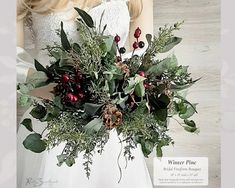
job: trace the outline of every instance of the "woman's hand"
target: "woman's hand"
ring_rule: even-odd
[[[46,99],[52,100],[54,95],[52,92],[55,85],[54,82],[53,84],[49,84],[49,85],[38,88],[33,89],[30,93],[30,95],[34,96],[35,97]]]
[[[46,99],[50,99],[50,101],[53,97],[53,93],[52,92],[55,85],[56,84],[49,84],[49,85],[33,89],[30,93],[30,95],[36,97]],[[31,68],[29,68],[27,77],[26,82],[27,80],[32,74],[36,72],[36,70]]]

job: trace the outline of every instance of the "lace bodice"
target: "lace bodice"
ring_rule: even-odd
[[[73,39],[74,42],[79,41],[77,30],[77,25],[73,18],[71,19],[73,12],[73,8],[71,4],[69,4],[65,11],[59,12],[54,12],[47,15],[41,15],[36,13],[32,13],[32,19],[31,36],[25,38],[25,49],[29,50],[32,49],[31,52],[32,56],[40,61],[44,65],[49,63],[49,60],[46,54],[48,53],[44,50],[43,52],[41,49],[46,47],[46,45],[51,45],[55,42],[59,43],[61,38],[56,34],[56,30],[60,28],[60,22],[63,21],[64,23],[64,29],[67,34],[69,39]],[[95,7],[87,12],[92,16],[97,28],[99,25],[101,16],[104,10],[104,14],[102,19],[101,26],[102,27],[107,23],[106,34],[110,34],[114,36],[117,34],[121,36],[122,40],[122,45],[124,45],[128,36],[130,19],[128,8],[126,0],[111,0],[109,1],[104,1],[99,5]]]

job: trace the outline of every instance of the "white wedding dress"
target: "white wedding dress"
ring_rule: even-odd
[[[60,167],[57,166],[57,160],[56,156],[60,154],[63,149],[62,145],[55,148],[49,151],[44,151],[43,153],[37,154],[25,149],[22,143],[29,133],[26,128],[20,125],[18,132],[18,153],[17,188],[32,188],[36,187],[45,188],[117,188],[153,188],[148,170],[142,153],[139,147],[133,151],[134,160],[129,161],[126,168],[126,161],[122,155],[119,161],[122,171],[122,178],[119,184],[118,182],[120,175],[117,159],[121,149],[121,146],[116,131],[111,131],[110,138],[104,149],[102,155],[95,153],[93,159],[93,164],[91,167],[91,176],[88,180],[83,169],[83,156],[79,155],[75,164],[71,167],[67,167],[65,164]],[[32,14],[32,26],[33,38],[29,37],[25,37],[25,49],[35,58],[41,63],[45,65],[50,63],[45,51],[41,51],[45,46],[54,42],[60,42],[59,38],[54,31],[60,27],[60,21],[64,21],[64,28],[69,37],[79,41],[76,30],[77,26],[71,18],[72,7],[68,7],[68,11],[54,13],[47,15]],[[120,34],[123,46],[128,36],[130,18],[126,1],[122,0],[112,0],[109,2],[104,2],[100,5],[90,10],[89,13],[93,18],[95,22],[99,24],[101,13],[105,10],[103,18],[102,25],[107,24],[107,28],[106,33],[113,35]],[[17,68],[18,81],[24,81],[26,76],[27,67],[32,67],[30,58],[23,49],[19,49]],[[46,124],[33,119],[33,127],[35,131],[41,133]],[[23,118],[30,117],[29,110],[23,116]]]

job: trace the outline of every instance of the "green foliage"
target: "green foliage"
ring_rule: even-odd
[[[63,28],[63,22],[61,22],[61,35],[60,33],[61,37],[61,44],[63,48],[67,51],[71,50],[71,46],[69,42],[66,34]]]
[[[101,128],[103,126],[103,122],[102,119],[96,118],[95,118],[86,125],[84,127],[85,132],[89,133],[87,134],[92,134],[98,132]]]
[[[36,133],[34,133],[29,135],[28,135],[24,141],[23,144],[25,148],[32,151],[36,153],[40,153],[44,151],[46,148],[46,143],[42,140],[41,139],[41,135]]]
[[[40,119],[44,118],[47,113],[45,107],[39,104],[38,104],[31,110],[30,114],[33,118],[37,119],[41,120]]]
[[[82,18],[88,27],[92,28],[93,26],[94,28],[94,24],[93,20],[90,15],[85,12],[85,11],[80,9],[76,7],[75,9]]]
[[[32,102],[31,98],[27,95],[23,95],[25,94],[21,95],[20,95],[17,100],[19,105],[25,107],[29,106],[33,103]]]
[[[152,66],[148,69],[147,74],[155,74],[153,75],[158,76],[162,74],[166,71],[172,70],[172,69],[176,68],[178,63],[177,60],[176,56],[174,55],[170,56],[172,57],[168,57],[159,62],[158,62],[154,65]]]
[[[44,72],[40,71],[34,73],[28,78],[27,83],[35,88],[44,86],[48,84],[47,82],[48,78],[46,74]]]
[[[28,131],[33,132],[32,124],[32,120],[28,118],[25,119],[20,123],[25,126],[27,130],[30,130]]]
[[[163,53],[168,51],[174,47],[176,45],[180,43],[182,39],[174,36],[173,33],[174,31],[179,30],[183,22],[179,23],[177,23],[172,26],[165,25],[164,27],[159,28],[159,31],[158,35],[153,37],[153,42],[152,40],[151,45],[146,52],[148,54],[152,54],[150,55],[154,56],[158,53]]]
[[[145,94],[145,89],[143,83],[145,79],[146,81],[146,78],[138,75],[135,75],[135,77],[130,77],[128,81],[128,84],[124,89],[125,94],[132,94],[134,91],[135,93],[138,97],[143,97]]]
[[[168,96],[164,94],[160,94],[162,95],[157,96],[159,95],[153,95],[149,96],[149,101],[154,108],[154,109],[153,113],[156,118],[157,119],[161,121],[166,121],[168,113],[168,106],[170,102],[170,100]]]
[[[163,48],[159,50],[159,53],[164,53],[169,51],[182,41],[182,38],[177,37],[173,37],[168,40]]]
[[[42,66],[35,58],[35,62],[34,62],[36,70],[39,71],[46,73],[48,76],[49,72],[44,66]]]
[[[103,105],[104,104],[99,104],[85,103],[84,105],[84,109],[86,113],[87,114],[91,116],[94,116],[97,112]]]

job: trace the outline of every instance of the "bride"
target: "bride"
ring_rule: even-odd
[[[18,0],[17,15],[17,70],[18,82],[24,82],[27,78],[34,70],[32,62],[34,58],[38,60],[45,65],[50,61],[45,51],[40,50],[48,45],[53,45],[54,42],[59,42],[60,40],[55,31],[60,28],[60,21],[64,21],[64,28],[69,37],[74,39],[77,37],[76,33],[77,27],[74,21],[76,16],[73,7],[78,7],[88,11],[96,23],[98,23],[103,12],[104,14],[102,23],[107,25],[106,34],[110,34],[114,36],[117,34],[122,38],[122,45],[127,47],[132,45],[134,30],[139,26],[142,30],[143,36],[148,33],[153,33],[153,29],[152,0],[112,0],[106,1],[92,0]],[[58,167],[56,155],[60,153],[64,146],[59,146],[51,150],[36,154],[24,148],[22,143],[28,133],[26,129],[20,126],[18,132],[18,159],[17,188],[31,188],[35,187],[50,188],[72,188],[76,187],[87,188],[153,188],[143,155],[140,148],[136,148],[133,152],[135,159],[129,162],[126,169],[126,162],[124,157],[120,159],[120,163],[122,170],[122,178],[119,184],[118,181],[120,174],[117,162],[117,158],[121,147],[116,132],[112,131],[110,135],[110,139],[104,148],[105,150],[102,155],[96,154],[94,156],[90,179],[88,180],[83,170],[82,161],[82,155],[78,157],[76,163],[71,167],[64,166]],[[49,92],[52,88],[46,87],[33,90],[32,95],[39,96],[45,98],[51,98]],[[34,121],[34,130],[42,131],[43,127],[42,122]],[[23,116],[24,119],[29,116],[28,110]]]

